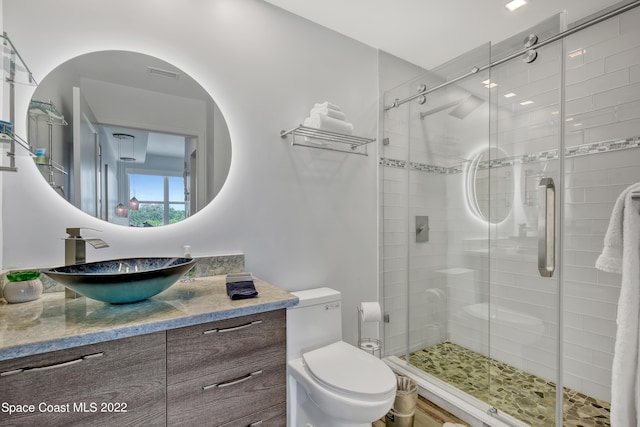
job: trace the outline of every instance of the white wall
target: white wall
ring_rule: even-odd
[[[302,123],[313,103],[328,100],[341,106],[359,136],[375,137],[377,126],[377,51],[258,0],[175,0],[159,2],[153,0],[88,2],[81,0],[9,0],[4,2],[4,26],[38,80],[67,59],[95,50],[119,49],[143,52],[175,64],[202,84],[217,102],[228,123],[233,144],[231,170],[226,184],[214,201],[187,221],[159,229],[130,229],[95,220],[65,202],[49,189],[27,155],[18,158],[19,173],[4,176],[2,221],[5,268],[34,266],[39,267],[63,264],[64,227],[83,226],[104,230],[100,235],[111,247],[97,251],[88,249],[88,261],[117,257],[179,255],[184,244],[191,244],[193,256],[243,252],[246,256],[246,270],[289,291],[328,285],[343,292],[344,302],[343,315],[345,339],[354,342],[356,325],[355,308],[358,301],[377,299],[376,144],[367,157],[293,147],[279,137],[279,131]],[[25,117],[30,94],[27,89],[18,95],[17,117]],[[25,135],[25,121],[17,121],[18,133]]]

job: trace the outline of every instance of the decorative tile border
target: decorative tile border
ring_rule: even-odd
[[[381,157],[379,161],[379,165],[388,167],[401,168],[406,168],[407,162],[403,160],[390,159],[388,158]]]
[[[635,148],[640,148],[640,136],[624,139],[620,139],[581,145],[570,147],[565,149],[565,158],[569,158],[581,156]],[[478,169],[489,169],[546,161],[558,159],[558,149],[518,156],[492,159],[478,163]],[[445,167],[414,162],[409,162],[409,169],[430,173],[447,174],[454,174],[461,173],[465,168],[461,165],[450,167]],[[404,168],[408,167],[406,161],[384,158],[380,158],[379,165],[389,167]]]
[[[444,167],[413,162],[410,162],[410,169],[425,172],[437,173],[442,174],[454,174],[461,173],[464,169],[460,166],[448,167]]]
[[[448,167],[450,168],[445,167],[415,162],[407,162],[403,160],[399,160],[381,157],[379,163],[379,165],[386,167],[391,167],[405,169],[408,164],[409,169],[425,172],[444,174],[453,174],[462,172],[462,167],[460,166]]]
[[[198,261],[196,265],[195,277],[205,277],[240,272],[244,271],[244,254],[234,254],[232,255],[225,255],[206,257],[197,257]],[[43,292],[55,292],[64,291],[65,287],[47,276],[43,274],[39,277],[43,285]],[[0,290],[6,282],[6,274],[19,270],[14,270],[8,271],[0,275]]]

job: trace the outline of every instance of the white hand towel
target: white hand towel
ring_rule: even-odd
[[[353,126],[351,123],[347,122],[323,115],[317,114],[313,114],[304,120],[303,125],[317,129],[335,132],[350,135],[353,131]]]
[[[342,111],[340,107],[330,102],[326,101],[322,103],[316,103],[314,104],[314,108],[329,108],[338,111]]]
[[[623,190],[616,201],[609,222],[604,241],[604,248],[601,254],[596,261],[596,268],[607,272],[618,273],[622,273],[623,243],[623,217],[626,195],[633,191],[640,191],[640,182],[630,186]]]
[[[638,394],[640,373],[639,347],[640,315],[640,201],[633,200],[633,193],[640,190],[640,184],[634,184],[623,191],[615,203],[608,229],[605,236],[604,249],[596,263],[597,268],[605,271],[621,273],[622,277],[617,316],[617,329],[612,374],[611,427],[623,427],[640,426],[640,398]]]
[[[329,108],[321,107],[319,108],[315,107],[310,110],[310,116],[316,114],[323,115],[334,118],[340,120],[346,120],[346,116],[342,111],[336,110]]]

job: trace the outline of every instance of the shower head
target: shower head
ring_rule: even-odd
[[[450,108],[455,106],[448,114],[459,119],[464,119],[473,111],[483,104],[484,100],[474,95],[469,95],[468,97],[452,102],[448,103],[425,112],[420,112],[420,119]]]

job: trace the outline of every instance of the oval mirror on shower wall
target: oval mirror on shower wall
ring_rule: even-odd
[[[471,161],[466,172],[466,185],[467,201],[471,211],[480,218],[493,224],[502,222],[507,218],[512,209],[514,192],[514,180],[511,162],[507,162],[506,154],[498,148],[489,148],[478,153]]]
[[[217,195],[225,181],[229,170],[231,155],[231,141],[225,120],[216,103],[202,86],[179,68],[160,59],[140,53],[124,51],[99,51],[72,58],[51,71],[35,90],[28,113],[28,137],[37,154],[35,161],[43,176],[55,191],[69,202],[92,216],[120,225],[145,227],[169,224],[183,220],[199,211]]]

